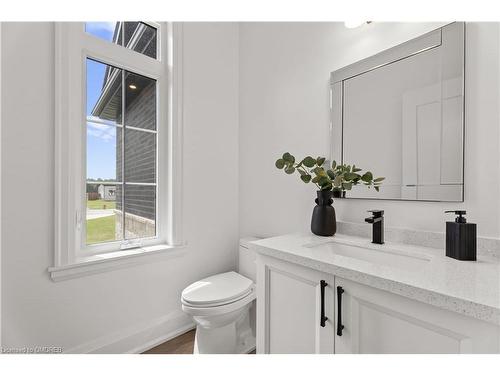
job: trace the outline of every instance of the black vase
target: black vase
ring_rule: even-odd
[[[311,231],[315,234],[321,236],[333,236],[336,232],[336,219],[335,210],[332,205],[333,201],[332,197],[334,193],[331,191],[318,191],[316,200],[315,198],[316,205],[313,211],[311,225]]]
[[[333,190],[333,198],[345,198],[346,196],[346,192],[345,190],[341,191],[343,190]]]

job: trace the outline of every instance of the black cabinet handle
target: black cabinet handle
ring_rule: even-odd
[[[342,294],[344,293],[344,289],[340,286],[337,286],[337,334],[338,336],[342,336],[342,331],[344,327],[342,323]]]
[[[325,315],[325,289],[328,284],[327,284],[325,280],[321,280],[320,282],[321,300],[321,310],[320,323],[321,327],[325,327],[325,323],[328,319]]]

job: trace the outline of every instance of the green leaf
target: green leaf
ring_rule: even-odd
[[[307,175],[307,173],[301,169],[297,169],[297,170],[301,176],[303,176]]]
[[[308,156],[302,160],[303,165],[304,165],[309,168],[311,168],[315,166],[316,164],[316,160],[313,158],[309,156]]]
[[[300,177],[303,182],[308,183],[311,181],[311,175],[301,175],[301,177]]]
[[[350,181],[351,181],[359,177],[359,175],[355,173],[347,172],[344,176],[345,180]]]
[[[316,159],[316,163],[318,166],[322,166],[324,163],[326,159],[323,157],[319,157]]]
[[[336,177],[334,171],[329,169],[329,170],[326,171],[328,176],[333,180]]]
[[[285,173],[288,174],[293,174],[295,172],[295,168],[293,166],[289,166],[285,169]]]
[[[326,174],[325,170],[321,167],[317,167],[313,169],[312,168],[312,172],[319,176],[326,176]]]
[[[333,182],[333,185],[336,187],[340,187],[343,179],[342,180],[342,176],[338,175],[339,176],[336,176]]]
[[[380,182],[386,179],[385,178],[385,177],[379,177],[373,180],[375,184],[376,183]]]
[[[335,160],[333,160],[332,163],[332,168],[334,171],[337,166],[337,164]]]
[[[285,162],[293,164],[295,161],[295,157],[289,153],[287,152],[283,154],[282,158]]]
[[[318,181],[318,183],[320,186],[324,186],[330,184],[331,184],[331,183],[330,179],[325,176],[321,176]]]
[[[332,185],[331,184],[328,184],[321,186],[321,190],[324,191],[328,191],[332,189]]]
[[[373,179],[373,176],[371,172],[366,172],[362,177],[361,175],[361,180],[365,182],[369,182],[368,183]]]
[[[378,193],[380,189],[380,187],[378,186],[374,186],[374,188]]]
[[[275,165],[278,169],[283,169],[285,165],[285,161],[284,160],[280,158],[281,159],[276,160]]]
[[[351,190],[352,188],[352,183],[348,182],[344,183],[342,183],[342,188],[345,190]]]
[[[313,183],[318,183],[320,177],[319,176],[315,176],[312,180]]]
[[[353,165],[352,170],[352,172],[357,173],[355,172],[359,172],[363,169],[355,167],[355,165]]]

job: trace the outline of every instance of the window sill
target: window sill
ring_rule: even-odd
[[[178,245],[174,246],[164,245],[157,245],[140,248],[93,255],[87,257],[77,258],[74,263],[58,266],[48,268],[48,271],[53,281],[61,281],[90,275],[151,262],[152,258],[157,256],[166,257],[177,257],[181,256],[185,253],[186,245]]]

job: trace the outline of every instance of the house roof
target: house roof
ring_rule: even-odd
[[[91,114],[104,120],[115,121],[121,117],[122,95],[122,84],[121,69],[108,65],[107,64],[101,93],[92,110]],[[146,55],[152,57],[156,58],[156,31],[152,27],[140,22],[117,22],[115,28],[113,35],[113,43],[118,44],[122,44],[122,38],[125,47]],[[138,91],[134,96],[139,95]]]

